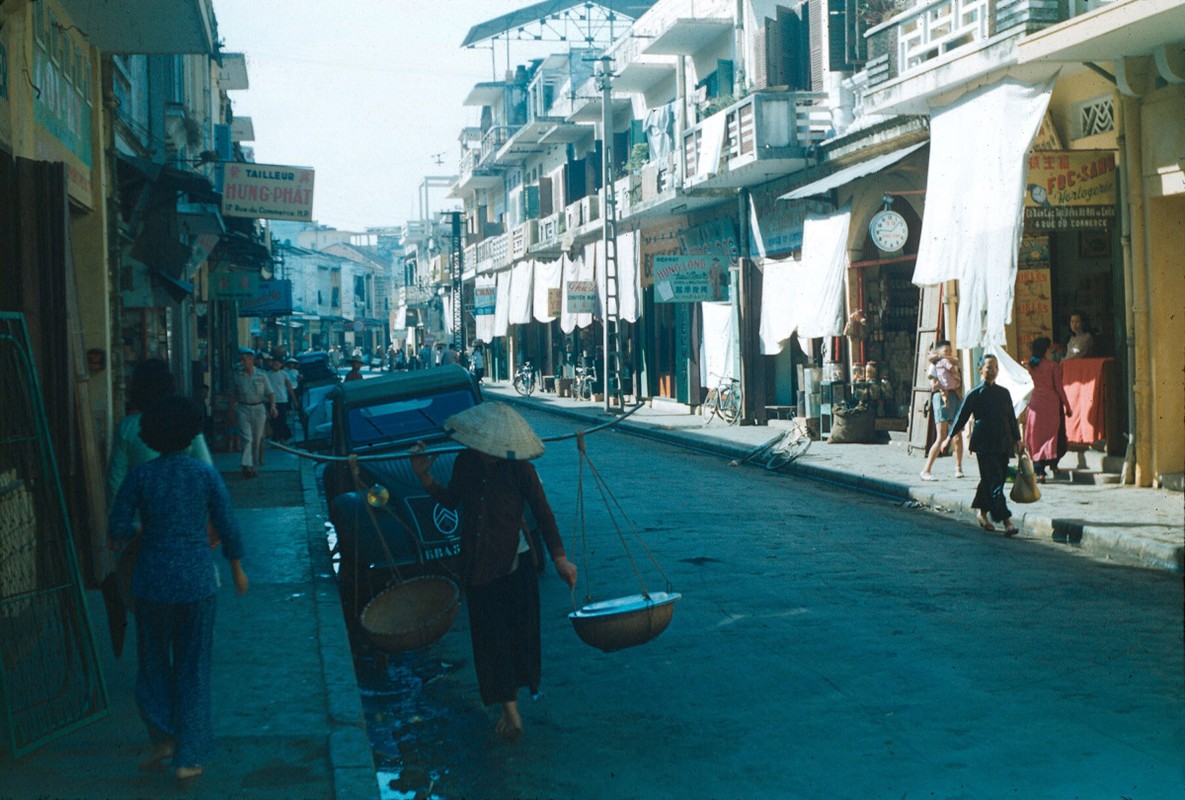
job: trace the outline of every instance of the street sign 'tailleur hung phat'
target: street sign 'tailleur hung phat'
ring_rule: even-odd
[[[312,209],[314,178],[314,169],[239,162],[222,163],[223,177],[223,192],[221,212],[223,216],[257,218],[297,221],[312,221]]]

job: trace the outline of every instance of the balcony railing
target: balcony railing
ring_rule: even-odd
[[[725,140],[721,149],[721,162],[744,158],[749,161],[758,161],[799,157],[804,149],[825,139],[832,127],[830,110],[826,103],[828,94],[805,92],[762,92],[750,95],[717,113],[724,115]],[[720,164],[700,164],[706,131],[714,127],[705,120],[685,133],[683,141],[684,176],[688,179],[713,175],[720,171]]]
[[[510,234],[502,234],[482,240],[476,246],[476,272],[491,272],[510,265]]]
[[[1099,5],[1099,0],[1038,0],[920,0],[908,9],[867,31],[869,59],[865,67],[870,88],[926,67],[931,62],[958,54],[960,50],[973,48],[1003,34],[1012,33],[1019,37],[1058,23],[1071,16],[1091,10]]]
[[[426,286],[402,286],[398,288],[398,300],[399,304],[407,306],[421,305],[429,301],[434,293]]]

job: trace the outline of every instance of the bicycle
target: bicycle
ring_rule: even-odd
[[[514,390],[523,396],[531,396],[538,386],[539,381],[538,370],[528,361],[521,363],[514,376],[513,381]]]
[[[775,471],[792,462],[807,452],[811,446],[812,438],[806,424],[799,418],[792,416],[786,429],[747,453],[735,463],[739,465],[764,457],[764,466],[767,470]]]
[[[575,399],[591,400],[596,390],[597,378],[595,366],[591,366],[585,367],[575,367],[575,377],[573,385],[573,395]]]
[[[741,395],[740,382],[735,378],[713,375],[720,378],[720,383],[714,388],[709,391],[701,410],[706,425],[710,423],[714,416],[719,416],[727,425],[733,425],[738,423],[741,417]]]

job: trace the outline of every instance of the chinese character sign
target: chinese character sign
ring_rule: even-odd
[[[670,303],[728,301],[728,269],[718,256],[673,256],[654,256],[654,267],[655,302]]]
[[[597,306],[597,291],[595,281],[568,281],[567,286],[568,314],[595,313]]]
[[[1114,223],[1117,194],[1117,177],[1114,152],[1109,151],[1034,151],[1029,158],[1024,214],[1025,228],[1030,231],[1097,229],[1111,227]]]

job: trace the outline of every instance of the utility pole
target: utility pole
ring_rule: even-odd
[[[617,219],[613,169],[613,155],[612,72],[610,66],[611,58],[602,55],[598,80],[602,95],[602,235],[605,265],[605,302],[603,310],[603,325],[604,399],[606,412],[613,412],[611,392],[616,399],[616,409],[622,410],[623,398],[621,375],[620,307],[619,294],[616,223]]]

